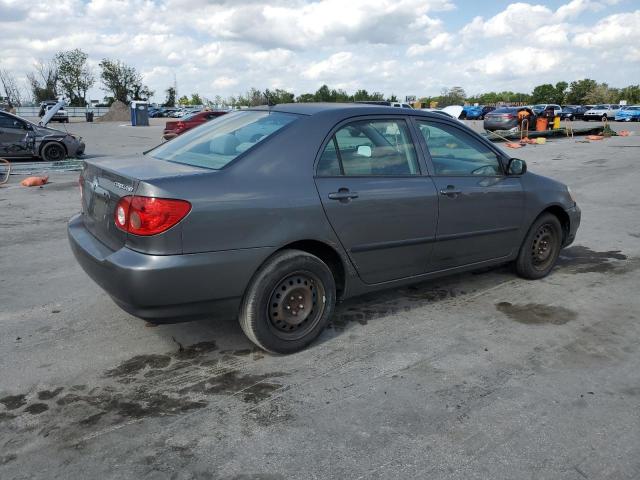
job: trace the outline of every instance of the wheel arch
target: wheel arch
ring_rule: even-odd
[[[306,239],[289,243],[278,249],[275,253],[288,249],[295,249],[307,252],[321,259],[329,268],[333,274],[336,287],[336,300],[342,299],[346,291],[346,274],[345,261],[337,250],[327,243],[321,241],[310,239]]]
[[[570,217],[562,206],[555,204],[547,207],[537,215],[534,221],[538,219],[542,215],[546,213],[552,214],[558,218],[562,227],[562,232],[563,236],[562,241],[562,245],[564,245],[569,235],[570,231]]]

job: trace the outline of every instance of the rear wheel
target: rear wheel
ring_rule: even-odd
[[[56,161],[63,160],[66,156],[66,152],[63,146],[57,143],[52,143],[45,144],[41,151],[41,156],[43,160],[48,161]]]
[[[523,278],[532,279],[537,279],[542,278],[549,274],[556,262],[562,245],[562,227],[558,219],[554,214],[546,213],[536,219],[526,236],[521,248],[515,264],[517,273]]]
[[[241,327],[248,338],[260,347],[270,352],[286,354],[301,350],[311,343],[326,326],[333,311],[336,296],[334,278],[328,266],[316,256],[299,250],[284,250],[277,253],[260,268],[250,283],[241,306],[239,319]]]

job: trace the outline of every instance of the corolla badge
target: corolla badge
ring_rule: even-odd
[[[133,187],[132,186],[123,184],[119,182],[114,182],[114,186],[118,188],[122,189],[126,191],[131,192],[133,191]]]

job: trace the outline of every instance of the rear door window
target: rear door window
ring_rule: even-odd
[[[337,131],[325,147],[318,164],[317,175],[324,176],[344,175],[349,176],[393,176],[416,175],[420,174],[414,145],[407,125],[404,120],[368,120],[349,123]]]

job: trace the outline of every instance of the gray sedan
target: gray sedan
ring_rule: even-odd
[[[335,303],[350,296],[513,261],[518,274],[528,279],[542,278],[552,270],[561,248],[574,241],[581,213],[566,185],[527,171],[525,161],[512,158],[456,120],[434,113],[357,104],[288,104],[234,112],[196,128],[148,152],[143,158],[87,159],[81,176],[82,212],[71,219],[67,228],[72,249],[81,266],[124,310],[155,323],[205,317],[236,316],[248,337],[265,350],[287,354],[308,346],[329,322]]]
[[[46,127],[39,126],[24,119],[6,112],[0,112],[0,157],[7,158],[26,158],[37,157],[47,161],[55,161],[62,160],[68,156],[75,157],[83,154],[85,150],[85,145],[81,138],[65,132]]]

